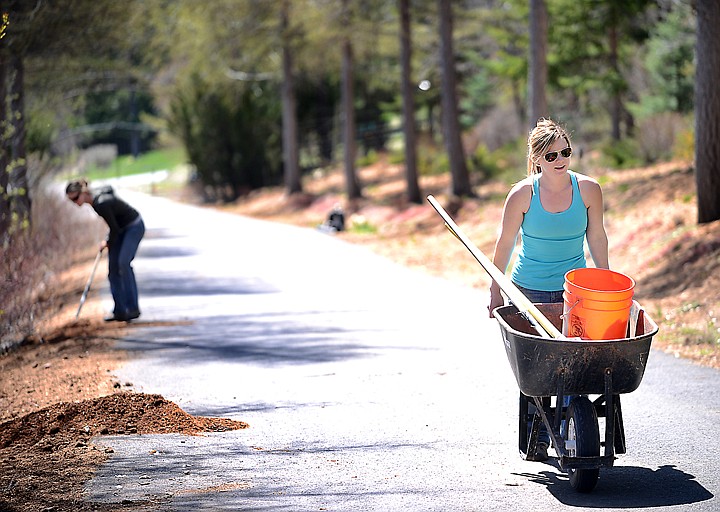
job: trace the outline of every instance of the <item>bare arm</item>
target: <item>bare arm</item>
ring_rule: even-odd
[[[524,180],[513,187],[507,196],[503,211],[501,224],[492,260],[495,265],[504,273],[506,270],[514,249],[518,233],[525,214],[529,208],[531,196],[531,186]],[[490,289],[490,302],[489,307],[490,317],[494,308],[502,305],[503,301],[498,283],[493,280]]]
[[[595,267],[609,269],[608,240],[607,235],[605,230],[603,217],[604,213],[603,197],[601,187],[595,180],[589,179],[584,179],[581,184],[581,194],[587,208],[588,214],[588,225],[586,235],[588,245]]]

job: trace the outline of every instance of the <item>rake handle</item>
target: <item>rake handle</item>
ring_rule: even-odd
[[[428,195],[427,199],[444,221],[446,226],[452,233],[471,253],[484,269],[520,311],[526,314],[530,322],[540,335],[546,338],[565,339],[563,335],[552,323],[514,284],[488,257],[474,245],[460,229],[450,216],[432,195]]]

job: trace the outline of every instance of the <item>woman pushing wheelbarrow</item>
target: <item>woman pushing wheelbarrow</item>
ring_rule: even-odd
[[[512,281],[532,303],[562,303],[565,274],[570,270],[586,267],[584,244],[586,237],[594,265],[599,268],[608,269],[608,241],[603,222],[603,199],[601,187],[594,179],[570,171],[572,148],[569,136],[561,126],[552,120],[541,118],[529,135],[527,143],[527,177],[515,185],[509,192],[504,205],[500,229],[492,261],[504,274],[515,247],[518,232],[521,236],[520,248],[511,275]],[[492,317],[495,308],[504,304],[499,284],[493,279],[490,290],[489,312]],[[545,429],[541,429],[537,444],[538,460],[546,460],[550,439]]]
[[[604,228],[602,191],[597,181],[569,170],[572,147],[568,133],[551,119],[540,119],[528,138],[528,176],[511,189],[506,199],[492,262],[465,237],[433,197],[427,197],[450,229],[491,276],[489,314],[498,320],[508,358],[520,390],[519,450],[527,460],[547,460],[550,446],[555,450],[560,468],[568,472],[571,485],[578,491],[589,492],[596,486],[600,467],[613,465],[616,453],[625,453],[625,442],[619,394],[635,391],[642,379],[652,338],[658,327],[645,315],[636,316],[629,322],[631,308],[636,314],[640,307],[632,299],[634,280],[609,269],[607,236]],[[505,275],[519,233],[522,237],[518,254],[508,279]],[[587,268],[584,249],[586,239],[595,268]],[[605,436],[601,441],[598,418],[604,418]],[[512,304],[506,306],[501,291],[506,294]],[[599,396],[591,402],[590,394]]]

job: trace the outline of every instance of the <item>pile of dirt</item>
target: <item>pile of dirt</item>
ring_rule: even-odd
[[[69,298],[36,322],[36,330],[7,353],[0,355],[0,497],[0,511],[18,511],[151,510],[153,503],[126,503],[119,505],[88,504],[82,500],[83,484],[89,480],[97,467],[111,455],[112,450],[96,446],[91,439],[95,436],[131,434],[174,433],[189,435],[246,428],[248,424],[228,419],[193,417],[162,396],[132,393],[133,383],[118,381],[113,372],[126,360],[128,354],[114,347],[115,342],[136,327],[165,326],[167,322],[138,321],[129,324],[103,321],[104,311],[97,292],[91,291],[80,318],[76,319],[78,299],[92,264],[91,259],[84,265],[77,265],[46,284],[59,296]]]
[[[73,446],[77,447],[89,445],[92,437],[100,435],[175,433],[195,435],[201,432],[216,432],[248,428],[246,423],[229,419],[196,417],[188,414],[172,402],[165,400],[162,396],[128,392],[121,392],[112,395],[70,403],[63,402],[0,424],[0,450],[10,449],[15,450],[37,449],[47,452],[56,452]]]
[[[99,447],[93,444],[92,437],[106,435],[176,433],[188,435],[243,429],[249,427],[246,423],[229,419],[197,417],[190,415],[160,395],[122,392],[107,396],[74,402],[62,402],[0,424],[0,506],[0,510],[101,510],[101,506],[82,503],[80,494],[81,483],[88,480],[96,467],[112,453],[112,449]]]

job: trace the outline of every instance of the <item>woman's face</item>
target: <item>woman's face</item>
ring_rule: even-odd
[[[540,155],[536,162],[540,167],[543,173],[561,174],[567,172],[569,168],[572,150],[565,138],[561,137],[552,144],[544,154]]]
[[[71,193],[67,194],[68,199],[70,200],[79,206],[82,206],[86,201],[86,193],[84,192],[73,192],[75,193]]]

